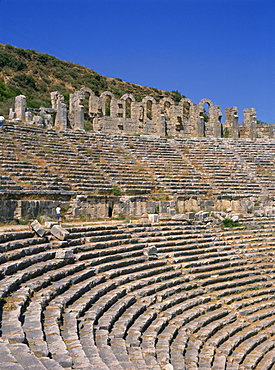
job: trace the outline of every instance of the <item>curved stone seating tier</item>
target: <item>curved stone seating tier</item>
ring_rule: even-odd
[[[245,194],[259,194],[262,190],[256,178],[256,173],[252,178],[253,171],[251,171],[251,167],[244,158],[240,158],[239,153],[230,147],[229,147],[228,142],[219,139],[215,140],[195,139],[182,141],[177,141],[177,145],[180,150],[185,152],[190,162],[196,167],[200,168],[202,174],[206,175],[214,188],[214,194],[218,194],[221,192],[225,192],[232,195],[240,193]],[[195,141],[197,145],[193,145]]]
[[[118,186],[125,194],[134,195],[160,192],[190,196],[194,195],[204,199],[211,197],[256,197],[268,191],[270,196],[275,195],[274,174],[274,141],[270,139],[256,141],[208,138],[174,139],[159,138],[148,135],[138,136],[122,136],[111,134],[65,131],[45,130],[37,127],[7,123],[0,134],[0,164],[1,176],[10,176],[11,182],[3,180],[0,185],[3,192],[28,194],[29,191],[38,194],[43,191],[47,194],[101,194],[111,194],[114,186]]]
[[[143,224],[93,225],[67,228],[68,236],[63,242],[55,239],[48,231],[44,237],[37,237],[33,232],[7,233],[0,236],[0,297],[1,306],[0,369],[64,369],[119,370],[216,369],[265,370],[275,368],[275,284],[274,219],[252,219],[241,220],[238,228],[230,229],[212,228],[198,222],[187,224],[180,222],[162,222],[158,224]]]

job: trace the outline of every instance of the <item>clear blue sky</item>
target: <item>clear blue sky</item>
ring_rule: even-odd
[[[80,64],[108,77],[117,77],[129,82],[170,91],[175,90],[193,100],[196,105],[202,98],[210,98],[216,105],[220,105],[223,113],[222,121],[225,121],[225,109],[236,105],[239,110],[240,124],[243,119],[243,108],[257,108],[257,119],[275,124],[275,0],[0,0],[0,42],[53,55],[58,58]]]

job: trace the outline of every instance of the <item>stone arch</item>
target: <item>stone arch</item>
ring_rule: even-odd
[[[170,118],[170,111],[171,107],[175,105],[174,100],[170,98],[163,98],[160,102],[161,113],[162,113],[168,118]]]
[[[154,98],[150,96],[147,96],[141,100],[143,101],[141,102],[145,103],[149,100],[152,101],[152,104],[156,104],[156,102],[155,98]]]
[[[211,107],[215,105],[214,104],[210,99],[204,98],[203,100],[202,98],[198,105],[201,109],[203,107],[206,102],[210,108]]]
[[[84,112],[85,110],[85,94],[88,94],[88,115],[90,116],[93,112],[93,101],[95,97],[95,93],[89,88],[88,87],[84,87],[79,90],[80,93],[83,97],[83,102],[82,102],[84,106]]]
[[[180,105],[182,108],[182,117],[184,122],[189,121],[190,119],[191,110],[192,110],[195,105],[193,101],[191,99],[187,98],[182,98],[179,103],[179,107]]]
[[[156,104],[156,101],[153,97],[147,96],[141,101],[144,103],[145,109],[145,117],[150,120],[153,120],[153,105]]]
[[[112,101],[116,100],[115,99],[115,97],[113,93],[109,91],[104,91],[100,96],[100,97],[102,100],[102,109],[103,115],[108,116],[112,116]]]
[[[135,99],[133,95],[131,94],[124,94],[120,99],[125,101],[125,118],[131,118],[132,116],[132,102],[135,102]]]
[[[133,95],[131,94],[124,94],[121,98],[121,100],[125,100],[129,98],[129,100],[130,98],[132,102],[136,101]]]
[[[108,96],[112,97],[110,98],[115,100],[115,96],[112,92],[108,91],[103,92],[100,96],[100,98],[104,98],[104,97]]]
[[[214,103],[209,99],[205,98],[203,100],[202,98],[198,105],[199,111],[199,116],[204,117],[204,119],[207,123],[209,121],[210,117],[210,112],[212,107],[214,107]]]
[[[191,105],[189,106],[194,105],[194,103],[191,99],[187,98],[182,98],[179,103],[179,105],[183,105],[184,103],[188,103]]]
[[[79,90],[83,92],[83,93],[87,93],[91,95],[91,96],[95,96],[94,92],[89,88],[88,87],[84,87]]]

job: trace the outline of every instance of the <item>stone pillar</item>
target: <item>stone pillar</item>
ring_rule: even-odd
[[[16,118],[16,114],[11,107],[9,110],[9,118],[10,120],[14,120]]]
[[[257,137],[257,119],[256,110],[255,108],[251,108],[252,112],[251,113],[251,119],[250,132],[250,136],[251,140],[255,140]]]
[[[66,129],[67,127],[67,108],[65,103],[61,101],[59,101],[57,107],[57,111],[55,123],[58,128],[62,130]]]
[[[31,122],[33,118],[33,116],[31,112],[27,111],[26,113],[25,111],[25,118],[26,122]]]
[[[238,119],[238,114],[236,110],[233,115],[233,119],[232,134],[232,138],[235,139],[239,138]]]
[[[25,121],[25,117],[26,103],[26,98],[24,95],[20,95],[15,97],[15,109],[16,119],[18,119],[22,121]]]
[[[159,120],[160,126],[159,135],[162,136],[166,136],[167,134],[167,124],[164,114],[161,114],[160,117],[160,122]]]
[[[56,91],[55,92],[51,92],[51,99],[52,109],[56,110],[55,125],[58,129],[62,129],[63,130],[67,128],[67,108],[65,103],[64,102],[64,96],[59,93],[61,92]]]
[[[251,140],[255,140],[257,136],[257,128],[256,109],[254,108],[250,108],[248,109],[244,109],[244,125],[248,136]]]
[[[74,129],[77,130],[84,130],[84,106],[79,104],[79,105],[76,106],[76,108],[74,116]]]
[[[198,118],[197,125],[197,136],[200,137],[205,137],[205,123],[204,118],[203,116],[199,116]]]
[[[210,106],[209,109],[209,120],[211,134],[215,137],[220,139],[222,131],[221,128],[221,119],[222,115],[221,111],[220,106]]]
[[[76,93],[72,94],[70,94],[70,101],[69,112],[70,122],[72,129],[77,130],[84,130],[84,107],[82,103],[84,99],[84,93],[81,91],[77,91]]]

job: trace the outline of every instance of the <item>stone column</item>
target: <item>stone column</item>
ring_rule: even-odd
[[[221,119],[222,115],[221,111],[220,106],[210,106],[209,109],[209,121],[211,133],[214,137],[219,138],[221,137],[221,131],[222,133],[221,126]]]
[[[26,103],[26,98],[24,95],[20,95],[15,97],[15,110],[16,118],[22,121],[25,121],[25,117]]]
[[[238,121],[238,116],[237,112],[234,112],[233,117],[232,135],[232,138],[235,139],[239,138]]]
[[[78,106],[77,104],[74,114],[74,129],[77,130],[84,130],[84,106],[79,104]]]
[[[205,137],[205,123],[204,118],[203,116],[199,116],[198,118],[197,125],[197,136],[200,137]]]
[[[63,130],[67,128],[67,108],[65,103],[61,101],[59,101],[57,107],[57,111],[55,124],[57,125],[59,129]]]
[[[256,109],[254,108],[250,108],[248,109],[244,109],[244,125],[248,136],[251,140],[255,140],[257,136],[257,126],[256,113]]]
[[[51,101],[52,107],[56,112],[55,122],[55,126],[59,129],[63,129],[62,130],[67,128],[67,108],[65,103],[64,102],[64,96],[59,93],[61,92],[56,91],[55,92],[51,92]]]
[[[251,108],[252,112],[251,113],[251,117],[250,132],[250,136],[251,140],[255,140],[257,137],[257,121],[256,110],[255,108]]]
[[[167,134],[167,124],[164,114],[161,114],[160,117],[160,126],[159,135],[162,136],[166,136]]]
[[[70,123],[73,130],[84,130],[84,107],[82,103],[84,99],[84,93],[81,91],[77,91],[76,93],[72,94],[70,94],[70,100],[69,113]]]

